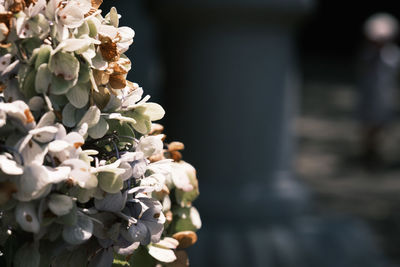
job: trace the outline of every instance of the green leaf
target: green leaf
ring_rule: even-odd
[[[119,192],[123,187],[123,180],[120,178],[115,173],[111,172],[99,172],[98,175],[99,185],[101,189],[108,193],[112,193],[113,194]]]
[[[79,37],[83,35],[89,35],[90,31],[89,27],[87,22],[85,21],[77,30],[76,36]]]
[[[78,214],[76,224],[71,226],[64,226],[64,228],[62,234],[64,240],[68,243],[72,245],[78,245],[83,243],[91,238],[93,231],[93,224],[92,220],[85,215],[82,215]]]
[[[38,69],[41,65],[45,63],[47,64],[49,60],[52,49],[50,45],[42,45],[37,55],[35,63],[35,69],[38,70]]]
[[[171,225],[172,234],[173,233],[184,231],[196,231],[201,228],[201,223],[198,211],[193,207],[176,207],[172,210],[174,218],[174,219]]]
[[[145,108],[139,107],[132,111],[125,112],[124,115],[126,114],[129,117],[131,117],[136,120],[136,123],[132,123],[133,128],[137,131],[142,134],[146,134],[150,132],[151,128],[151,122],[150,117],[146,115],[143,113],[144,109]]]
[[[39,267],[40,259],[40,255],[37,247],[32,244],[30,244],[26,243],[26,244],[18,249],[15,255],[14,260],[14,267]]]
[[[93,38],[94,38],[97,36],[98,30],[97,32],[97,27],[94,21],[94,19],[92,20],[93,19],[88,19],[87,22],[89,29],[89,36]]]
[[[62,78],[68,81],[74,80],[78,77],[79,69],[79,62],[78,60],[73,54],[65,52],[58,52],[50,56],[49,64],[49,68],[51,72],[52,72],[57,76]]]
[[[51,266],[64,267],[68,267],[75,266],[73,267],[87,266],[87,257],[88,259],[87,251],[84,249],[79,248],[72,251],[70,251],[66,249],[62,250],[64,251],[54,259]]]
[[[48,68],[48,65],[44,63],[37,68],[37,73],[35,79],[35,89],[37,93],[42,94],[42,93],[46,93],[51,83],[52,78],[52,74]]]
[[[90,106],[88,110],[85,113],[80,121],[79,120],[78,126],[80,126],[85,123],[87,123],[89,128],[94,126],[99,122],[101,113],[97,106]]]
[[[71,88],[77,83],[77,79],[73,80],[66,80],[62,77],[61,76],[57,76],[53,74],[52,76],[52,80],[50,86],[50,93],[51,93],[55,95],[59,95],[66,94],[70,88]]]
[[[78,82],[80,83],[84,83],[89,82],[90,76],[90,72],[91,70],[89,65],[86,61],[82,61],[81,59],[80,64],[79,73]]]
[[[101,116],[97,124],[94,126],[90,128],[89,127],[88,133],[91,138],[96,139],[102,138],[107,132],[109,128],[109,126],[106,120],[102,117]]]
[[[76,125],[75,114],[76,110],[74,106],[72,104],[68,103],[64,108],[62,112],[62,122],[65,126],[69,127],[73,127]]]
[[[142,246],[139,246],[130,258],[128,262],[129,262],[131,267],[153,267],[156,265],[156,261],[153,257],[149,255],[147,249]]]
[[[36,95],[35,84],[36,72],[32,67],[29,72],[26,75],[22,88],[22,92],[26,98],[31,98]]]
[[[56,219],[56,222],[60,224],[71,226],[75,225],[77,222],[77,207],[75,202],[73,202],[73,205],[69,213],[65,215],[61,216]]]
[[[121,123],[120,121],[116,120],[108,120],[109,128],[108,133],[118,132],[118,135],[123,136],[135,137],[134,130],[133,132],[132,127],[130,127],[128,123],[124,122]]]
[[[66,95],[71,104],[77,108],[82,108],[88,103],[89,97],[88,84],[84,84],[78,83],[78,84],[74,86],[68,91]]]

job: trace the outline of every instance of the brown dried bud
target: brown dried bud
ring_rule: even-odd
[[[170,211],[165,212],[164,215],[166,219],[167,223],[171,223],[173,219],[173,215],[172,211],[168,210]]]
[[[159,154],[150,156],[149,158],[150,162],[155,162],[165,159],[164,155],[161,153]]]
[[[151,126],[151,130],[149,134],[149,135],[153,135],[160,134],[163,132],[164,128],[161,124],[155,123],[154,122]]]
[[[171,142],[168,146],[168,150],[171,151],[183,150],[184,148],[184,144],[181,142],[173,141],[175,142]]]
[[[169,152],[172,159],[176,162],[180,161],[182,158],[182,154],[178,151],[171,151]]]
[[[183,231],[181,232],[175,233],[172,237],[178,241],[179,242],[178,249],[183,249],[187,248],[191,246],[197,242],[197,235],[195,232],[191,231]]]

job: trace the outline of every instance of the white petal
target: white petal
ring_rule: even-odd
[[[29,164],[35,162],[39,164],[42,164],[44,160],[45,155],[47,154],[48,150],[47,145],[43,148],[37,144],[33,139],[32,141],[32,135],[28,135],[24,138],[17,144],[18,151],[22,156],[24,160],[24,164]]]
[[[73,203],[72,198],[66,195],[53,193],[49,197],[48,206],[51,211],[58,216],[60,216],[65,215],[69,213],[73,207]]]
[[[56,140],[49,143],[49,144],[48,148],[50,152],[55,153],[61,152],[65,150],[70,147],[70,143],[67,142],[63,140]]]
[[[58,128],[54,126],[43,126],[45,127],[37,128],[34,129],[28,132],[33,135],[34,140],[35,140],[42,143],[47,143],[53,140],[58,130]]]
[[[151,245],[150,244],[148,253],[153,257],[161,262],[170,263],[176,260],[177,259],[173,250],[154,246],[155,245]]]
[[[48,173],[48,182],[51,183],[56,184],[61,182],[67,179],[71,170],[71,168],[66,166],[63,166],[55,168],[47,167],[46,165],[46,169]]]
[[[169,249],[176,249],[179,244],[179,242],[175,239],[170,237],[166,237],[163,239],[159,241],[161,242],[157,243],[157,246],[163,247]]]
[[[18,179],[16,183],[18,190],[15,194],[16,198],[21,201],[28,201],[36,198],[48,189],[45,188],[49,185],[49,179],[48,174],[45,167],[36,163],[26,166],[25,166],[23,175]]]
[[[145,103],[141,105],[146,108],[144,114],[148,116],[149,116],[152,121],[159,120],[163,118],[165,113],[164,109],[158,104],[149,102],[150,103]]]
[[[16,207],[15,212],[16,220],[23,230],[29,232],[38,233],[40,229],[40,226],[38,218],[36,214],[35,207],[33,203],[21,202],[19,202]]]
[[[9,159],[8,157],[4,155],[0,155],[0,169],[5,173],[11,175],[19,175],[23,174],[23,167],[18,164],[13,160]]]
[[[76,28],[80,26],[84,21],[84,15],[85,13],[76,5],[75,5],[71,2],[58,12],[58,17],[62,24],[64,25],[68,28]]]

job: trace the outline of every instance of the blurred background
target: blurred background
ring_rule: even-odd
[[[155,102],[161,102],[168,113],[163,121],[169,141],[179,140],[185,143],[184,159],[197,167],[201,196],[195,203],[203,219],[203,228],[198,232],[199,241],[189,252],[191,266],[329,267],[400,266],[400,108],[397,25],[395,20],[400,18],[400,4],[394,0],[369,1],[319,0],[132,0],[105,0],[102,8],[106,11],[114,5],[122,16],[120,25],[128,25],[136,31],[135,41],[128,54],[134,64],[129,79],[139,83]],[[375,26],[374,19],[381,19],[383,26]],[[371,17],[382,12],[392,14]]]

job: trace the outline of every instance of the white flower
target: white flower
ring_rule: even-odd
[[[139,144],[137,145],[136,150],[138,152],[142,152],[146,158],[150,157],[150,156],[159,154],[163,152],[163,144],[162,139],[165,135],[157,135],[155,136],[151,136],[143,137],[139,140]]]
[[[48,194],[51,188],[51,185],[61,182],[67,179],[71,169],[68,167],[61,167],[53,168],[42,165],[36,162],[31,163],[31,164],[24,167],[24,172],[21,176],[14,179],[17,187],[17,191],[14,195],[15,198],[21,201],[28,201],[42,197]]]
[[[78,159],[66,159],[68,160],[63,161],[61,165],[62,166],[67,166],[71,168],[71,172],[69,174],[69,179],[80,186],[80,187],[88,189],[91,189],[96,187],[98,183],[96,176],[92,173],[90,165],[86,162],[82,160]]]
[[[17,127],[20,127],[26,130],[29,130],[35,127],[36,123],[34,118],[30,110],[28,105],[24,102],[20,100],[18,100],[11,103],[0,103],[0,111],[3,115],[1,117],[5,118],[4,117],[4,113]]]
[[[50,142],[48,147],[49,153],[59,164],[69,159],[77,159],[82,151],[81,147],[84,143],[84,138],[79,133],[75,132],[71,132],[67,134],[65,129],[62,125],[58,125],[58,131],[55,137],[55,141]]]

